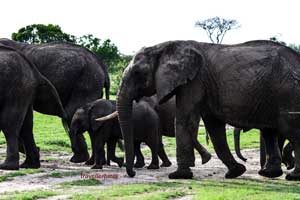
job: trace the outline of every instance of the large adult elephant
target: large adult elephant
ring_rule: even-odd
[[[252,41],[235,45],[223,45],[203,43],[192,41],[171,41],[140,50],[135,56],[124,72],[117,99],[117,108],[122,131],[124,136],[127,168],[128,175],[132,177],[135,173],[132,168],[133,160],[133,140],[131,118],[133,100],[137,100],[144,96],[150,96],[156,93],[161,104],[176,94],[176,152],[178,167],[176,171],[170,174],[168,178],[191,178],[193,175],[189,167],[194,163],[191,135],[198,129],[199,120],[201,116],[209,133],[217,155],[227,167],[228,171],[224,177],[233,178],[242,175],[246,170],[245,166],[236,161],[229,150],[225,133],[225,123],[238,127],[263,129],[267,136],[272,137],[275,129],[280,130],[292,143],[295,150],[296,166],[293,172],[287,175],[287,179],[300,179],[300,139],[294,128],[299,127],[300,116],[289,113],[299,111],[300,95],[300,56],[296,52],[285,46],[269,41]],[[277,161],[274,165],[278,165]]]
[[[0,100],[0,128],[3,132],[7,143],[7,155],[4,163],[0,164],[0,169],[12,170],[16,170],[20,167],[25,168],[36,168],[40,167],[39,154],[32,134],[33,122],[33,103],[39,95],[40,90],[48,91],[48,97],[52,102],[52,108],[57,110],[57,115],[63,119],[67,117],[55,88],[36,68],[23,54],[12,48],[0,44],[0,89],[1,93]],[[18,141],[21,137],[24,144],[26,157],[25,161],[19,166],[19,148]]]
[[[109,98],[109,88],[110,86],[108,73],[105,64],[94,54],[88,50],[79,46],[70,43],[56,42],[41,44],[30,44],[18,42],[6,39],[1,39],[0,43],[13,47],[24,53],[28,59],[36,65],[40,73],[42,74],[54,85],[58,92],[60,98],[67,114],[67,118],[64,122],[65,126],[70,125],[72,117],[76,109],[103,96],[103,87],[105,87],[106,94],[106,98]],[[49,92],[46,90],[40,89],[33,105],[35,111],[51,115],[58,115],[59,112],[49,97]],[[72,162],[82,162],[88,160],[89,156],[84,138],[82,135],[75,139],[71,137],[71,144],[74,155],[71,159]]]

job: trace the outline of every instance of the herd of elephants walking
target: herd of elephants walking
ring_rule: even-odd
[[[260,130],[260,150],[261,168],[258,173],[263,176],[272,178],[283,175],[281,164],[284,163],[288,169],[295,169],[286,175],[286,180],[300,180],[300,54],[286,46],[270,41],[251,41],[234,45],[225,45],[205,43],[193,41],[169,41],[139,50],[124,71],[116,101],[109,100],[110,81],[107,67],[97,55],[82,47],[70,43],[56,42],[41,44],[28,44],[0,38],[0,92],[0,128],[4,134],[7,144],[6,159],[0,166],[3,170],[16,170],[20,168],[40,168],[39,151],[34,141],[33,128],[33,110],[43,113],[60,117],[63,125],[69,136],[73,153],[70,161],[76,163],[84,162],[94,169],[101,169],[104,164],[115,162],[121,167],[125,164],[127,173],[131,178],[135,176],[134,168],[145,167],[144,157],[139,146],[144,142],[151,150],[152,159],[147,169],[157,169],[161,167],[169,167],[171,163],[164,149],[162,136],[176,137],[176,148],[177,170],[169,174],[170,179],[189,179],[194,176],[190,168],[195,166],[194,148],[200,154],[203,164],[209,162],[211,155],[197,140],[200,118],[202,119],[217,155],[227,168],[226,178],[235,178],[247,171],[244,165],[237,162],[231,153],[226,140],[226,124],[234,125],[235,145],[238,157],[245,160],[240,151],[239,136],[241,130],[245,131],[255,128]],[[124,139],[125,155],[126,160],[115,155],[116,146],[120,140]],[[88,132],[91,140],[92,152],[90,157],[83,133]],[[23,163],[19,165],[19,152],[25,153],[26,157]],[[108,152],[103,149],[106,143]],[[161,158],[162,164],[158,165]]]

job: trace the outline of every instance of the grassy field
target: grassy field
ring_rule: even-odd
[[[67,198],[74,199],[171,199],[186,196],[194,199],[211,200],[242,199],[248,200],[263,199],[271,200],[278,199],[300,199],[300,184],[281,180],[262,180],[246,179],[226,180],[222,179],[220,180],[196,180],[169,182],[138,184],[133,184],[115,185],[103,187],[101,181],[93,180],[81,180],[73,181],[61,184],[54,190],[35,190],[31,191],[6,193],[0,195],[0,199],[35,199],[46,198],[52,196],[63,195],[67,193],[73,194]],[[40,147],[42,152],[67,153],[71,155],[71,151],[69,139],[62,126],[59,118],[35,113],[34,116],[34,132],[36,143]],[[252,130],[241,135],[241,145],[243,149],[250,149],[257,148],[259,144],[259,135],[257,130]],[[38,173],[44,172],[42,168],[41,170],[24,170],[17,172],[10,172],[0,176],[0,182],[9,181],[18,176],[23,176],[27,174]],[[164,138],[166,151],[169,156],[175,156],[175,138]],[[54,172],[46,176],[54,178],[61,178],[65,176],[79,175],[75,172],[68,172],[64,173]],[[204,129],[199,129],[199,141],[206,146]],[[233,150],[233,139],[232,130],[228,130],[227,135],[229,145]],[[4,149],[5,141],[2,133],[0,136],[0,144]],[[149,149],[144,147],[144,154],[149,155]],[[206,147],[213,153],[212,145],[210,144]],[[48,157],[49,160],[54,158]],[[118,153],[123,155],[123,152]]]

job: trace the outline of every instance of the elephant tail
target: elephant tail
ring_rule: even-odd
[[[108,101],[110,98],[110,79],[108,74],[106,70],[105,74],[106,72],[104,85],[105,91],[105,97]]]
[[[234,131],[234,141],[235,151],[238,157],[245,162],[246,162],[247,159],[241,154],[240,145],[240,134],[241,130],[240,128],[236,128],[235,126]]]

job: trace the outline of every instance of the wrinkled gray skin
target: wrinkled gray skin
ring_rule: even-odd
[[[74,44],[58,42],[54,42],[45,44],[37,44],[35,45],[17,42],[7,39],[0,39],[0,43],[16,48],[25,54],[27,58],[35,64],[41,74],[43,74],[54,85],[58,92],[60,98],[67,114],[67,118],[63,121],[65,127],[70,125],[72,117],[76,109],[103,96],[103,86],[106,90],[106,98],[109,98],[109,79],[105,64],[94,54],[86,49]],[[47,90],[41,89],[33,104],[34,110],[46,114],[58,116],[59,112],[55,104],[49,97],[49,91]],[[71,159],[72,162],[83,162],[89,159],[86,142],[81,134],[75,139],[71,138],[71,144],[74,155]]]
[[[96,169],[102,169],[103,160],[102,160],[104,153],[104,144],[107,143],[108,151],[108,156],[107,161],[111,160],[117,163],[121,167],[123,164],[123,159],[115,157],[115,149],[117,140],[122,138],[119,122],[117,117],[112,119],[100,122],[94,119],[105,116],[110,114],[116,110],[116,105],[115,101],[99,99],[82,108],[77,109],[73,117],[71,125],[71,134],[82,134],[86,130],[93,132],[94,136],[93,140],[95,149],[95,165],[91,168]],[[158,169],[158,154],[162,159],[167,156],[165,155],[162,158],[161,153],[166,153],[163,151],[159,151],[158,147],[159,139],[158,135],[159,121],[157,114],[147,102],[142,100],[134,104],[133,112],[134,112],[133,118],[134,126],[134,135],[135,143],[139,146],[141,142],[145,142],[151,150],[152,156],[152,161],[148,168],[149,169]],[[140,154],[137,154],[137,161],[136,166],[139,167],[143,158],[139,158]]]
[[[193,175],[189,167],[194,164],[194,160],[191,136],[197,131],[200,117],[202,117],[206,128],[209,133],[217,155],[229,170],[224,177],[233,178],[242,175],[246,170],[245,166],[236,161],[229,150],[225,133],[225,124],[227,123],[236,127],[263,129],[269,137],[275,137],[272,129],[276,129],[290,140],[295,150],[295,170],[285,177],[290,180],[300,179],[300,136],[296,134],[299,123],[300,115],[290,115],[290,111],[295,112],[300,110],[300,89],[299,85],[300,75],[300,57],[296,52],[285,46],[269,41],[252,41],[235,45],[225,45],[201,43],[194,41],[171,41],[140,50],[135,56],[124,72],[117,99],[117,108],[125,145],[127,172],[130,177],[136,176],[133,167],[134,150],[133,148],[132,103],[144,96],[150,96],[156,93],[161,104],[176,94],[176,152],[178,169],[169,175],[169,178],[192,178]],[[278,146],[274,143],[271,151],[275,156],[270,156],[268,162],[276,169],[280,168],[281,161]]]
[[[162,141],[162,136],[173,137],[175,137],[175,128],[174,124],[175,120],[175,110],[176,106],[175,97],[172,98],[166,102],[160,105],[158,103],[157,97],[158,96],[154,95],[150,97],[146,97],[142,98],[144,101],[148,102],[151,106],[157,113],[159,117],[160,123],[160,128],[159,132],[160,137],[160,141]],[[198,129],[194,136],[192,137],[193,141],[193,145],[200,155],[202,159],[202,164],[204,164],[208,162],[211,158],[211,154],[199,143],[197,138],[198,134]],[[163,167],[167,167],[171,165],[171,163],[168,158],[168,157],[163,158],[165,159],[161,159],[164,161],[162,165]],[[164,150],[162,142],[158,145],[162,146],[160,149]],[[134,150],[137,151],[142,152],[138,149]],[[141,157],[143,155],[140,153]],[[166,155],[165,153],[161,155]],[[136,163],[135,166],[136,168]]]
[[[7,143],[6,158],[4,163],[0,164],[0,169],[11,170],[16,170],[20,168],[39,168],[40,166],[39,153],[34,140],[32,132],[33,124],[33,103],[40,94],[39,91],[43,90],[48,92],[48,97],[52,102],[52,107],[57,110],[57,115],[66,120],[66,114],[63,108],[57,92],[52,84],[42,75],[39,72],[33,64],[21,53],[10,47],[7,47],[0,44],[0,74],[1,72],[0,87],[1,93],[0,100],[1,104],[0,121],[0,128],[3,132]],[[22,139],[26,156],[25,161],[19,167],[19,146],[18,138]]]
[[[289,143],[284,146],[285,140],[287,140],[283,137],[279,136],[278,139],[278,143],[279,149],[281,153],[282,159],[282,164],[283,162],[286,166],[288,170],[294,168],[294,159],[292,154],[293,150],[291,146],[291,143]],[[259,173],[265,176],[263,173],[264,173],[264,168],[268,168],[266,165],[266,158],[270,155],[266,155],[266,149],[265,144],[262,133],[261,132],[260,143],[260,161],[261,169]],[[247,160],[242,154],[240,148],[240,135],[241,131],[246,132],[249,130],[243,130],[243,129],[239,128],[234,128],[234,135],[235,151],[237,155],[241,160],[245,161]]]

